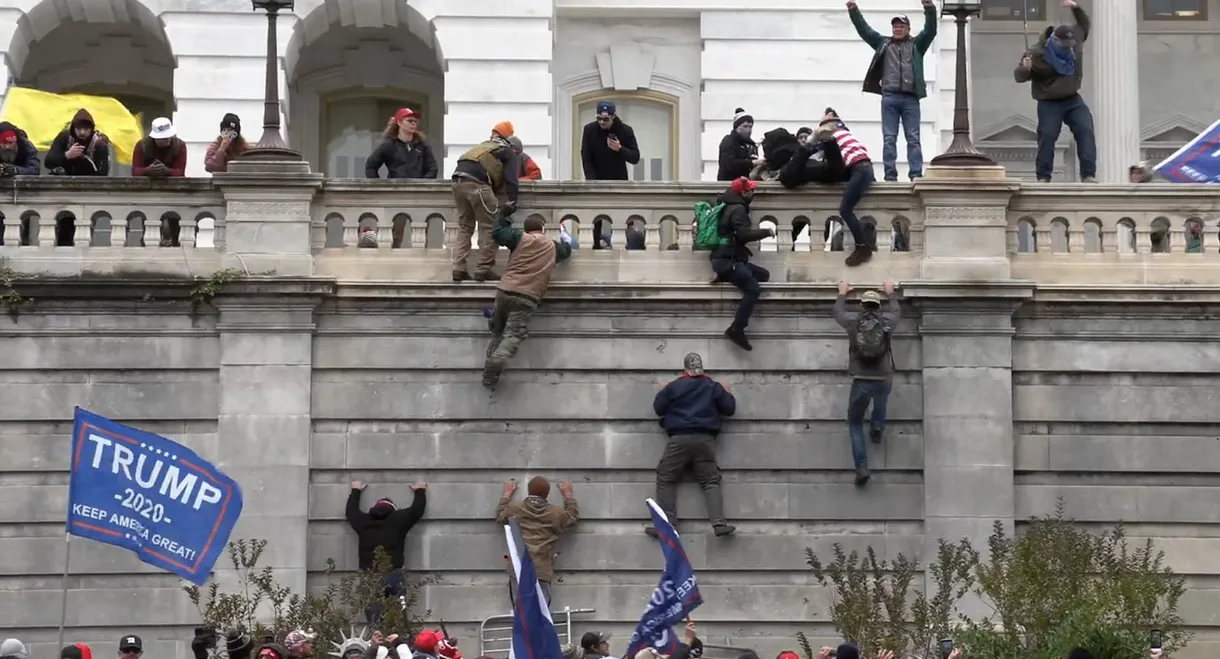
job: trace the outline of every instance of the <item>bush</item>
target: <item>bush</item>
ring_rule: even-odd
[[[954,545],[941,541],[935,562],[928,568],[936,591],[930,596],[911,584],[923,575],[914,561],[900,554],[891,565],[878,561],[871,547],[862,559],[854,552],[848,555],[836,544],[832,563],[825,564],[808,548],[806,559],[818,582],[833,589],[831,619],[843,637],[859,645],[866,658],[882,648],[921,657],[932,657],[937,638],[950,635],[966,655],[988,659],[1058,659],[1077,646],[1088,648],[1096,659],[1145,659],[1150,629],[1161,629],[1166,655],[1185,646],[1190,640],[1177,610],[1186,582],[1164,564],[1164,556],[1149,540],[1131,547],[1121,525],[1094,535],[1063,516],[1062,502],[1055,515],[1032,519],[1022,535],[1012,539],[998,520],[988,541],[990,555],[985,562],[965,538]],[[955,613],[957,603],[970,592],[993,609],[993,614],[977,620]]]
[[[319,634],[319,641],[344,639],[353,624],[363,624],[365,607],[379,604],[384,612],[379,628],[386,633],[413,634],[420,630],[431,611],[416,612],[425,586],[439,582],[439,578],[430,575],[407,582],[405,594],[402,598],[385,596],[382,585],[384,576],[390,572],[391,560],[381,548],[377,550],[374,569],[338,576],[334,559],[328,559],[325,573],[326,587],[318,594],[300,594],[278,583],[270,566],[258,567],[268,542],[260,539],[248,540],[241,539],[228,543],[228,556],[238,581],[237,592],[222,592],[218,583],[213,581],[204,588],[189,584],[183,588],[199,611],[204,625],[219,630],[222,635],[228,630],[244,627],[257,644],[268,634],[281,641],[288,632],[297,629],[311,629]]]

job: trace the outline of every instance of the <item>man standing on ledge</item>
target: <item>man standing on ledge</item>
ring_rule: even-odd
[[[1065,123],[1076,141],[1081,180],[1087,183],[1096,183],[1097,154],[1093,118],[1089,107],[1080,95],[1083,77],[1082,65],[1083,45],[1090,33],[1090,20],[1074,0],[1063,0],[1062,6],[1072,11],[1076,25],[1048,26],[1037,43],[1024,55],[1014,71],[1014,78],[1017,83],[1030,82],[1031,94],[1037,106],[1037,136],[1036,177],[1039,182],[1050,182],[1053,173],[1056,144]]]
[[[452,276],[454,283],[471,279],[467,263],[471,249],[471,240],[477,226],[479,233],[479,253],[473,280],[478,281],[495,281],[500,278],[492,269],[495,264],[498,248],[492,237],[494,217],[498,210],[510,214],[515,210],[518,196],[520,166],[517,154],[508,140],[515,134],[512,122],[504,121],[495,125],[488,139],[472,148],[459,157],[452,179],[455,204],[458,216],[458,229],[455,243],[452,247]]]
[[[921,176],[923,165],[920,135],[921,110],[920,102],[927,94],[923,61],[937,34],[938,18],[934,0],[922,0],[925,20],[923,30],[911,39],[909,18],[903,14],[891,18],[891,38],[885,38],[868,25],[858,8],[855,0],[848,0],[849,17],[862,40],[875,51],[864,79],[863,92],[881,95],[884,177],[886,181],[896,182],[898,177],[896,162],[898,129],[901,122],[906,143],[909,176],[912,180]]]
[[[556,265],[571,255],[571,237],[561,225],[559,241],[552,241],[543,234],[544,222],[540,217],[532,216],[523,221],[524,230],[512,227],[511,215],[501,212],[496,215],[496,226],[492,233],[495,243],[510,250],[510,256],[496,294],[494,307],[488,322],[493,336],[488,346],[483,376],[483,386],[494,389],[508,360],[512,358],[527,335],[529,322],[547,290]]]
[[[595,120],[584,126],[581,143],[581,155],[583,172],[585,181],[606,180],[629,180],[628,165],[639,164],[641,155],[636,137],[631,126],[623,122],[616,114],[616,106],[612,101],[602,100],[597,104]]]

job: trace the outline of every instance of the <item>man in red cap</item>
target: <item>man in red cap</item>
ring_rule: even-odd
[[[412,646],[413,652],[412,659],[439,659],[438,654],[438,649],[441,645],[443,640],[443,635],[435,631],[425,629],[417,635]]]
[[[749,351],[752,347],[745,333],[754,308],[761,294],[761,283],[769,282],[770,274],[767,269],[749,262],[753,254],[746,244],[776,235],[774,229],[754,228],[749,212],[749,207],[759,183],[740,176],[734,180],[728,189],[717,197],[717,202],[726,204],[719,217],[718,234],[727,241],[710,252],[711,263],[718,280],[733,284],[743,292],[732,323],[724,333],[727,338],[742,349]]]
[[[358,480],[352,482],[345,513],[347,520],[358,536],[358,564],[362,572],[380,567],[375,564],[376,549],[383,548],[391,560],[390,572],[383,577],[384,597],[404,595],[406,583],[401,571],[405,562],[405,536],[422,518],[426,508],[426,482],[418,481],[409,487],[414,492],[411,507],[400,511],[390,498],[381,498],[366,512],[360,511],[360,498],[366,484]],[[375,624],[383,616],[379,603],[374,603],[365,611],[368,624]]]
[[[384,165],[389,179],[436,179],[439,169],[433,152],[425,137],[418,129],[418,114],[413,109],[404,107],[398,110],[387,124],[383,134],[383,141],[369,156],[365,164],[365,178],[375,179],[380,177],[380,170]]]
[[[29,139],[25,132],[10,122],[0,122],[0,177],[5,178],[19,175],[28,176],[37,176],[40,172],[37,149]]]

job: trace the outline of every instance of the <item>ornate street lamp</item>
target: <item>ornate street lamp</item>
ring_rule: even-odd
[[[244,159],[286,161],[298,161],[302,159],[299,153],[289,148],[281,134],[279,89],[278,84],[278,54],[276,25],[278,13],[282,11],[292,11],[294,7],[294,0],[251,0],[254,10],[265,10],[268,20],[266,63],[266,75],[263,126],[264,131],[259,141],[241,156]]]
[[[997,165],[994,161],[974,147],[970,135],[970,112],[968,98],[968,80],[966,54],[966,30],[968,17],[981,13],[982,0],[943,0],[942,15],[952,15],[956,20],[956,75],[953,129],[953,139],[947,151],[931,159],[931,165],[953,167],[989,167]]]

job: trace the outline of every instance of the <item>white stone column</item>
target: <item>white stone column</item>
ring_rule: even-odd
[[[1138,34],[1138,2],[1096,2],[1091,16],[1092,26],[1085,48],[1084,76],[1094,78],[1095,97],[1089,103],[1095,118],[1098,158],[1098,181],[1106,183],[1126,182],[1127,168],[1140,159],[1140,112],[1139,103],[1137,42]]]

